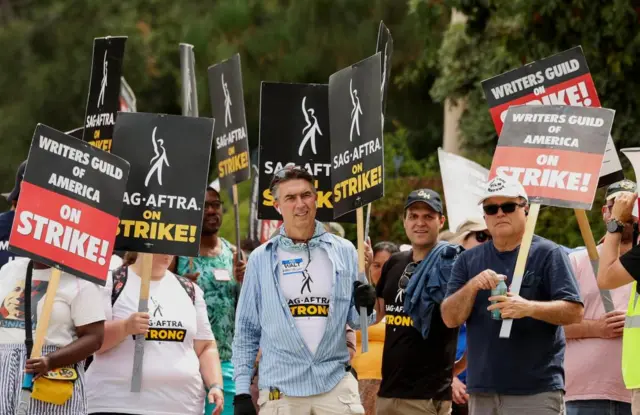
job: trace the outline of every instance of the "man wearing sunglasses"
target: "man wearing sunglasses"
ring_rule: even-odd
[[[248,391],[258,348],[262,351],[259,366],[259,410],[261,415],[284,413],[300,415],[323,414],[364,414],[358,390],[358,382],[351,373],[345,327],[359,328],[359,316],[357,308],[361,306],[367,308],[370,325],[374,320],[375,290],[370,285],[357,282],[358,274],[357,253],[352,243],[325,230],[324,225],[316,220],[317,196],[313,178],[306,170],[295,167],[288,167],[275,173],[270,186],[275,208],[282,215],[283,223],[277,235],[253,251],[249,259],[237,311],[235,336],[233,342],[233,357],[237,394],[234,400],[235,415],[256,414]]]
[[[506,277],[507,286],[511,284],[519,248],[525,231],[528,197],[522,185],[513,178],[498,176],[489,182],[481,199],[488,229],[493,240],[461,253],[454,266],[449,282],[447,296],[441,306],[443,319],[448,327],[457,327],[467,321],[467,391],[470,396],[469,408],[471,415],[499,414],[504,415],[564,415],[564,372],[563,368],[565,341],[562,325],[577,323],[582,319],[583,309],[577,284],[567,256],[558,245],[534,234],[519,295],[509,292],[506,296],[491,297],[490,290],[496,287],[502,275]],[[500,310],[502,318],[515,319],[509,339],[498,338],[502,321],[493,319],[490,310]]]
[[[630,292],[629,287],[621,287],[608,291],[615,310],[606,313],[589,256],[585,249],[570,254],[570,258],[585,306],[584,318],[581,323],[564,326],[567,339],[566,362],[566,385],[567,415],[631,415],[631,393],[625,388],[620,365],[622,357],[622,339],[626,310]],[[611,184],[606,190],[605,199],[606,204],[602,208],[602,217],[605,223],[609,222],[616,197],[625,192],[636,192],[636,184],[628,179]],[[624,226],[621,236],[620,256],[629,251],[632,247],[634,228],[631,222]],[[588,358],[590,365],[583,364]],[[602,250],[602,245],[598,245],[598,250]]]
[[[415,414],[448,415],[451,410],[452,393],[451,389],[457,340],[457,329],[447,328],[443,323],[438,305],[434,306],[430,316],[424,315],[425,319],[430,318],[427,338],[415,327],[413,318],[405,311],[407,288],[412,280],[419,277],[417,270],[423,262],[432,261],[441,251],[436,247],[439,233],[445,221],[441,199],[438,193],[429,189],[420,189],[410,193],[405,203],[403,223],[407,237],[411,243],[411,250],[394,254],[384,265],[377,287],[379,320],[384,316],[386,320],[385,339],[382,362],[382,378],[376,405],[377,413],[383,415],[410,415]]]

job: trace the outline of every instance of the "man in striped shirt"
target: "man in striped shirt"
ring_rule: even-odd
[[[250,256],[236,314],[236,330],[232,346],[235,371],[236,393],[234,405],[236,415],[256,414],[249,393],[252,371],[259,347],[261,354],[259,368],[259,395],[258,404],[261,415],[281,413],[310,414],[364,414],[360,401],[357,381],[350,372],[349,357],[345,336],[345,325],[359,329],[358,307],[367,307],[370,323],[374,321],[375,291],[372,286],[358,282],[357,253],[351,242],[326,231],[321,223],[315,220],[317,196],[312,177],[306,170],[288,167],[275,173],[270,188],[275,200],[274,205],[283,217],[283,224],[278,234],[254,251]]]

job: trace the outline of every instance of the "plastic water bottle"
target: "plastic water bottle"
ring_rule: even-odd
[[[508,287],[506,283],[506,276],[502,275],[498,275],[499,282],[496,288],[491,290],[491,296],[495,296],[506,295],[508,291]],[[501,313],[499,309],[495,309],[491,311],[492,318],[496,320],[502,320]],[[491,301],[492,305],[498,302],[496,301]]]

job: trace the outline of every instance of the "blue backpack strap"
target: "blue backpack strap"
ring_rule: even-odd
[[[123,265],[112,271],[112,279],[113,285],[112,284],[111,302],[112,307],[123,290],[128,278],[128,265]]]
[[[181,285],[188,295],[191,300],[191,301],[195,306],[195,290],[194,283],[190,280],[189,279],[182,276],[176,275],[174,274]]]

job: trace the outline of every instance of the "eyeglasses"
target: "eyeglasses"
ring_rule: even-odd
[[[483,243],[487,241],[492,239],[492,236],[482,231],[474,231],[476,232],[471,232],[475,234],[475,238],[478,243]],[[471,235],[467,236],[468,237]]]
[[[398,284],[398,288],[404,291],[408,285],[410,279],[418,265],[418,263],[414,262],[412,262],[407,265],[404,270],[403,273],[400,278]]]
[[[513,213],[517,207],[524,207],[527,205],[523,203],[508,202],[500,205],[496,204],[487,205],[483,206],[484,213],[491,216],[497,214],[500,209],[503,213],[508,214]]]

